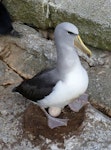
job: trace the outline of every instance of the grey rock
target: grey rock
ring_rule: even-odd
[[[25,101],[22,97],[19,98],[18,94],[17,96],[13,94],[12,95],[11,89],[12,91],[12,87],[10,85],[9,87],[4,89],[4,91],[3,89],[1,94],[0,92],[0,139],[1,143],[0,145],[1,145],[0,149],[7,149],[5,150],[11,149],[11,145],[15,143],[16,142],[21,138],[20,136],[22,136],[22,131],[20,127],[21,127],[21,121],[20,119],[22,114],[21,114],[24,110],[26,106]],[[19,135],[19,138],[18,136]]]
[[[19,39],[15,38],[15,39],[10,37],[9,39],[6,37],[1,37],[1,43],[2,43],[4,43],[4,47],[6,48],[3,48],[2,44],[1,45],[2,53],[0,53],[0,55],[2,58],[4,62],[5,62],[15,71],[22,77],[26,78],[30,78],[31,77],[36,73],[47,67],[54,65],[54,64],[56,57],[54,50],[54,45],[52,41],[50,40],[47,41],[46,39],[42,38],[41,39],[41,35],[31,28],[27,26],[23,25],[19,25],[15,24],[16,28],[18,26],[19,29],[18,29],[23,35],[24,36]],[[8,57],[7,55],[8,53]]]
[[[55,47],[53,41],[42,38],[42,35],[37,32],[31,28],[24,25],[18,24],[14,24],[15,28],[22,33],[23,37],[21,39],[8,37],[1,37],[0,40],[0,75],[0,149],[8,150],[11,149],[17,150],[20,149],[29,149],[38,150],[43,148],[50,149],[58,149],[74,150],[72,149],[82,150],[86,149],[91,150],[95,149],[96,150],[100,149],[109,150],[111,149],[111,119],[93,107],[88,103],[85,109],[85,117],[83,122],[80,127],[80,132],[77,131],[78,135],[72,132],[67,135],[63,133],[64,137],[62,142],[57,142],[56,140],[52,140],[41,135],[38,137],[42,140],[37,143],[37,138],[32,133],[28,133],[24,132],[24,126],[23,122],[24,116],[26,109],[30,108],[30,102],[18,94],[13,94],[11,91],[13,87],[22,81],[21,77],[28,78],[32,77],[35,74],[42,69],[46,67],[53,67],[55,64],[56,56]],[[105,107],[111,108],[110,100],[111,94],[110,95],[111,84],[110,80],[111,76],[110,77],[111,62],[110,53],[108,52],[97,51],[93,50],[94,57],[92,60],[97,61],[98,63],[92,67],[89,67],[88,63],[83,60],[81,55],[82,62],[85,66],[89,72],[90,82],[88,92],[91,96],[90,101],[92,103],[96,101],[99,108],[99,103],[102,103]],[[6,80],[9,84],[11,80],[11,85],[5,84],[8,86],[3,86]],[[99,63],[98,58],[99,56],[104,63]],[[33,144],[34,140],[37,145]]]
[[[110,150],[111,146],[110,142],[111,133],[110,124],[111,119],[108,118],[103,115],[95,109],[90,105],[89,105],[86,110],[86,120],[84,121],[82,126],[84,127],[81,135],[76,137],[74,136],[70,138],[65,142],[66,146],[66,149],[70,150],[68,149],[74,150],[72,149],[79,150],[86,150],[84,149],[93,150],[93,149],[97,150],[101,149]],[[107,127],[106,129],[106,124],[109,125]],[[104,142],[107,141],[106,143]],[[108,131],[109,129],[109,133]]]
[[[26,100],[21,96],[17,94],[12,94],[10,91],[11,88],[12,90],[12,86],[10,86],[2,92],[2,96],[0,98],[0,144],[0,148],[6,150],[12,149],[16,150],[21,149],[28,150],[26,149],[32,150],[32,149],[36,150],[40,150],[45,147],[47,149],[51,149],[51,150],[55,149],[60,150],[64,149],[69,150],[74,150],[72,149],[78,150],[89,149],[87,150],[100,149],[110,150],[111,146],[111,128],[110,130],[111,124],[111,119],[101,113],[95,109],[89,104],[86,106],[85,115],[86,116],[80,128],[81,132],[77,134],[76,134],[72,132],[67,135],[64,132],[64,139],[61,144],[61,142],[57,142],[56,140],[52,140],[41,135],[38,136],[40,137],[33,137],[33,135],[29,133],[27,137],[26,134],[23,128],[24,124],[22,123],[24,111],[28,106],[29,104],[28,100]],[[40,141],[38,142],[36,141],[36,145],[33,144],[34,140],[37,140],[36,138],[41,138],[41,143]]]
[[[92,99],[94,99],[98,100],[98,103],[104,102],[104,104],[109,106],[110,108],[111,106],[111,94],[110,96],[111,90],[110,91],[111,87],[111,81],[110,83],[111,75],[111,71],[110,67],[109,69],[97,67],[96,66],[93,70],[92,68],[89,74],[90,80],[89,92],[90,91],[89,93],[92,95]]]
[[[96,103],[104,108],[102,109],[111,116],[111,110],[110,112],[111,108],[111,80],[110,82],[111,76],[111,68],[100,67],[96,67],[92,69],[89,72],[90,83],[89,84],[88,92],[90,96],[91,101],[92,103]]]
[[[98,1],[94,0],[90,1],[86,0],[69,0],[68,2],[63,0],[37,0],[39,1],[31,0],[23,0],[25,1],[19,0],[15,0],[13,3],[13,0],[7,1],[9,0],[4,0],[4,2],[10,13],[15,20],[19,20],[19,21],[33,25],[38,28],[46,29],[51,28],[55,28],[55,27],[58,23],[66,21],[71,22],[78,26],[78,27],[83,38],[86,43],[94,47],[98,47],[98,48],[111,50],[111,44],[110,40],[111,34],[111,12],[110,10],[111,4],[110,0],[106,0],[106,1],[102,0],[98,0]]]
[[[18,74],[17,74],[11,69],[2,61],[0,59],[0,86],[1,86],[0,90],[1,92],[3,88],[1,87],[4,86],[5,86],[13,84],[17,84],[17,83],[22,81]]]

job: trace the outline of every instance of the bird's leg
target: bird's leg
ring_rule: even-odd
[[[67,126],[68,119],[61,119],[53,117],[47,113],[47,112],[44,108],[40,106],[40,107],[44,112],[46,116],[48,119],[48,125],[51,129],[61,126]]]
[[[88,94],[84,94],[79,97],[79,98],[68,105],[72,111],[76,112],[80,112],[79,111],[85,104],[87,104],[88,100]]]
[[[67,123],[69,119],[62,119],[53,117],[49,114],[47,112],[44,107],[39,104],[36,102],[33,101],[31,102],[39,106],[41,109],[45,114],[48,120],[48,126],[52,129],[53,129],[60,126],[67,126]]]

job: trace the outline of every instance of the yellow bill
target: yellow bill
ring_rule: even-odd
[[[85,53],[90,57],[91,57],[92,53],[85,45],[79,35],[78,35],[75,40],[74,43],[74,45]]]

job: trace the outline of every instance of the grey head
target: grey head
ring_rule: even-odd
[[[54,35],[55,39],[55,42],[56,46],[69,45],[74,47],[74,39],[79,33],[78,28],[76,26],[71,23],[67,22],[63,22],[63,23],[58,24],[55,29]]]
[[[71,23],[67,22],[63,22],[56,26],[54,34],[56,47],[57,53],[57,65],[56,67],[60,75],[61,74],[66,74],[70,70],[72,69],[75,64],[76,66],[76,62],[79,63],[80,63],[78,56],[76,52],[76,48],[74,48],[74,40],[77,36],[79,34],[78,29],[76,26]]]

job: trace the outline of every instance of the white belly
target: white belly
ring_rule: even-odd
[[[58,107],[62,108],[64,107],[76,99],[85,92],[88,86],[88,77],[87,73],[81,65],[81,68],[77,68],[73,70],[69,73],[67,75],[63,80],[58,81],[55,87],[54,88],[52,93],[47,96],[43,99],[37,102],[41,105],[46,108],[49,107]]]

